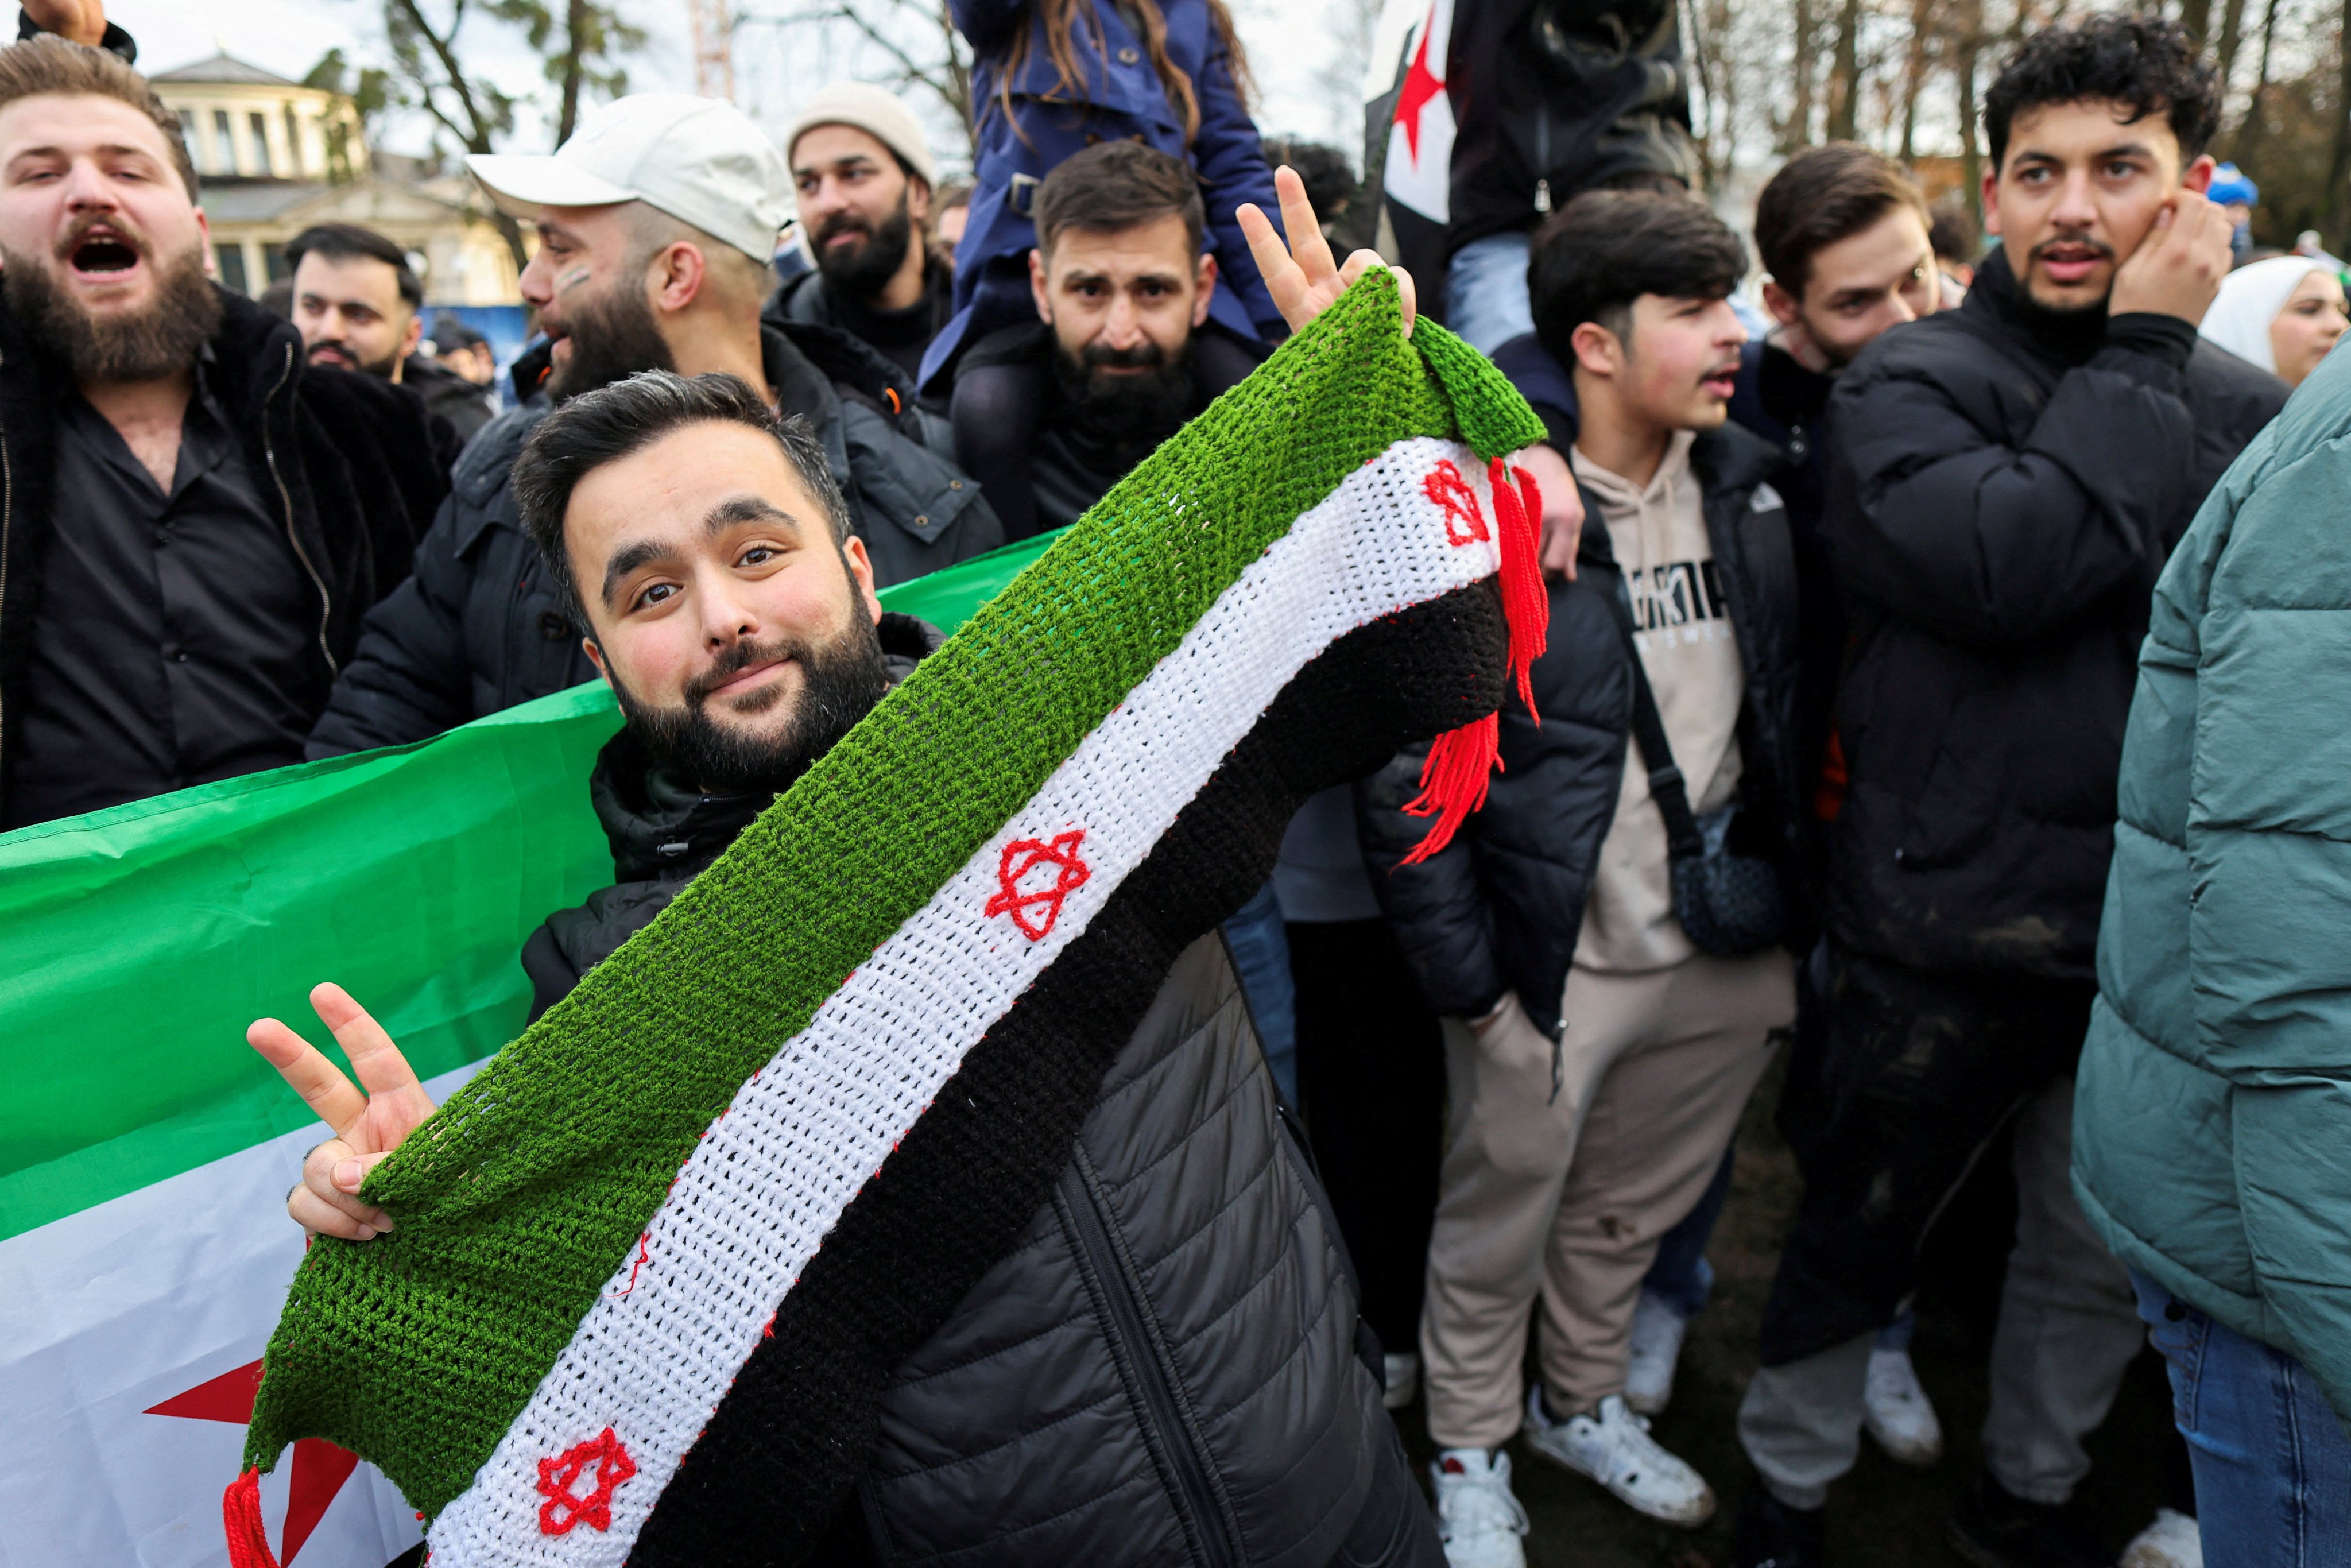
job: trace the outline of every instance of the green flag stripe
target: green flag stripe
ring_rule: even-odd
[[[308,1255],[268,1354],[246,1457],[266,1465],[296,1436],[322,1434],[373,1458],[428,1513],[457,1494],[554,1359],[667,1191],[687,1153],[747,1079],[1022,804],[1263,550],[1353,469],[1405,436],[1453,431],[1453,411],[1398,332],[1395,285],[1384,274],[1355,289],[1133,472],[825,756],[650,925],[498,1056],[371,1176],[364,1196],[393,1210],[401,1227],[365,1249],[320,1245]],[[434,1354],[411,1359],[377,1343],[392,1322],[428,1325]]]
[[[487,717],[431,742],[226,780],[0,836],[0,1066],[13,1088],[0,1102],[0,1239],[302,1127],[314,1119],[242,1040],[252,1018],[274,1013],[335,1053],[304,1001],[309,985],[331,977],[371,1006],[425,1078],[489,1055],[520,1030],[530,994],[517,955],[533,926],[611,880],[611,852],[588,801],[587,775],[616,721],[609,693],[598,683]],[[1047,548],[1040,538],[883,591],[884,605],[953,630]]]

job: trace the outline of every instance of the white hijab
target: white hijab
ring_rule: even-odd
[[[2199,329],[2200,336],[2272,374],[2277,371],[2271,335],[2272,325],[2306,277],[2314,271],[2335,270],[2341,266],[2331,257],[2289,255],[2261,260],[2235,269],[2227,276]]]

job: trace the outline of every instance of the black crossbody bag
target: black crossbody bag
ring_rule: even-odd
[[[1651,793],[1663,816],[1668,838],[1670,891],[1673,913],[1699,951],[1719,957],[1742,957],[1762,950],[1781,939],[1785,907],[1776,869],[1769,861],[1729,851],[1730,830],[1741,808],[1736,802],[1701,817],[1691,810],[1683,774],[1674,761],[1663,720],[1635,639],[1628,608],[1619,597],[1615,608],[1633,680],[1633,736],[1646,768]]]

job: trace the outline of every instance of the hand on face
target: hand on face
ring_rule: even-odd
[[[2038,107],[2015,117],[2001,167],[1985,176],[1986,229],[2001,236],[2012,269],[2031,298],[2046,309],[2064,312],[2150,310],[2199,321],[2219,284],[2216,273],[2208,290],[2194,277],[2210,269],[2215,225],[2225,274],[2228,225],[2189,184],[2200,185],[2210,169],[2209,158],[2183,172],[2179,141],[2162,113],[2135,116],[2129,108],[2102,99]]]
[[[2182,189],[2157,214],[2147,235],[2116,272],[2107,308],[2110,316],[2140,311],[2172,316],[2193,325],[2200,323],[2231,267],[2231,225],[2226,214],[2196,191]]]

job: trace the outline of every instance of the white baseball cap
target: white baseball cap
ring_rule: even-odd
[[[778,235],[791,213],[792,183],[787,161],[758,124],[730,103],[679,94],[650,93],[626,96],[592,111],[553,155],[468,154],[468,170],[506,212],[527,220],[545,206],[597,206],[639,199],[768,265],[773,256]]]

